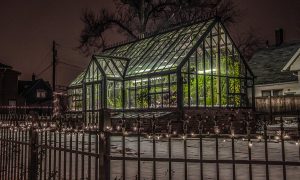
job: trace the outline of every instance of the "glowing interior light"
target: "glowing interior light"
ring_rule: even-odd
[[[158,135],[157,138],[157,140],[160,140],[160,135]]]
[[[251,141],[250,140],[249,144],[250,149],[253,145]]]
[[[169,65],[161,66],[160,66],[155,69],[161,69],[168,68],[172,66],[170,63]]]
[[[284,137],[286,139],[290,138],[291,137],[287,134],[285,134]]]
[[[141,81],[145,82],[149,80],[147,79],[141,79],[143,80],[139,79],[135,81],[138,82],[143,82]]]
[[[137,73],[147,72],[151,70],[152,69],[141,69],[143,70],[134,71]]]
[[[216,69],[211,69],[213,70],[209,69],[204,71],[206,72],[205,73],[217,72],[216,71]],[[203,74],[205,72],[201,70],[197,72],[200,74]]]

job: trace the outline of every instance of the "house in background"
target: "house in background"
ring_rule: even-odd
[[[41,106],[48,107],[52,106],[52,95],[53,97],[52,89],[49,82],[42,79],[36,79],[36,77],[33,73],[31,81],[24,81],[22,80],[18,82],[18,86],[19,86],[18,90],[19,94],[22,98],[23,103],[22,101],[21,103],[27,106]]]
[[[294,113],[300,111],[300,81],[299,77],[300,73],[300,42],[288,43],[282,43],[283,35],[282,30],[280,33],[276,32],[276,45],[271,47],[267,47],[256,52],[252,58],[249,62],[249,65],[253,72],[256,77],[255,81],[255,91],[256,107],[257,111],[276,113],[282,114],[283,113]]]
[[[0,106],[16,106],[20,98],[18,94],[18,78],[21,73],[15,70],[10,66],[0,63]]]
[[[0,63],[0,113],[23,112],[31,112],[29,111],[39,112],[45,114],[45,113],[49,114],[52,113],[52,105],[53,96],[52,89],[48,81],[44,81],[43,79],[36,79],[35,75],[32,76],[32,80],[29,81],[19,80],[20,72],[14,70],[11,66]]]

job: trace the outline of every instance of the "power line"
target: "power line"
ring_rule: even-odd
[[[52,65],[52,63],[50,64],[45,68],[38,74],[36,75],[39,76],[43,74],[43,73],[49,69]]]
[[[78,69],[82,70],[85,68],[72,64],[62,61],[59,61],[59,63],[64,64],[64,65],[72,67]]]
[[[63,54],[58,58],[64,60],[67,62],[70,62],[78,64],[81,64],[83,62],[88,62],[84,60],[85,61],[81,60],[84,58],[75,55],[73,56],[65,55]]]
[[[52,89],[55,93],[56,74],[56,70],[57,58],[57,51],[56,47],[58,44],[54,41],[53,40],[52,47]]]
[[[79,60],[75,62],[72,60],[77,60],[73,58],[68,58],[61,56],[63,57],[58,58],[61,60],[63,60],[63,62],[68,63],[73,65],[80,64],[79,67],[81,68],[85,68],[86,65],[84,63],[83,65],[80,63],[84,62],[87,62],[88,64],[89,60],[88,62],[86,61],[79,61]],[[70,63],[71,62],[73,63]]]

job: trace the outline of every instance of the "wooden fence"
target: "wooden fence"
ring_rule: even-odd
[[[256,100],[256,109],[258,112],[271,113],[282,113],[282,114],[286,113],[290,113],[299,112],[300,110],[300,97],[299,95],[295,96],[297,95],[293,96],[289,96],[269,97],[257,97]]]

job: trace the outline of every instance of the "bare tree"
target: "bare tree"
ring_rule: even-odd
[[[253,28],[249,28],[249,29],[246,33],[240,34],[237,35],[236,42],[237,48],[238,48],[245,59],[245,60],[249,61],[254,53],[258,48],[262,47],[263,43],[263,41],[261,37],[257,36],[254,29]]]
[[[129,38],[136,39],[139,34],[151,31],[156,31],[163,28],[166,28],[175,24],[186,22],[194,21],[200,18],[204,15],[212,12],[216,10],[224,23],[234,23],[239,14],[239,12],[232,0],[137,0],[114,0],[116,11],[110,13],[107,9],[103,9],[98,13],[88,10],[84,11],[81,19],[84,23],[84,27],[81,33],[80,40],[80,49],[83,53],[88,54],[92,52],[106,47],[105,37],[104,33],[115,28]]]

